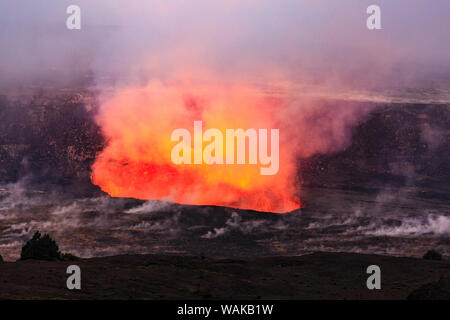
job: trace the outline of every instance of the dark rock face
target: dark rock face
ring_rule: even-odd
[[[89,104],[84,101],[80,94],[68,94],[50,98],[41,95],[13,100],[0,97],[0,182],[4,183],[13,182],[23,179],[32,184],[37,184],[41,187],[50,186],[54,189],[67,189],[76,194],[88,194],[95,192],[96,188],[90,184],[90,168],[97,154],[103,147],[104,142],[99,128],[94,121],[95,106]]]
[[[420,194],[425,197],[430,196],[449,197],[449,195],[441,190],[448,190],[450,178],[450,109],[448,105],[397,105],[381,106],[375,109],[366,122],[360,124],[354,131],[351,145],[345,151],[331,155],[318,155],[302,160],[302,168],[299,174],[303,185],[328,187],[378,189],[388,186],[393,187],[415,186],[423,189]],[[430,187],[434,190],[425,190]]]

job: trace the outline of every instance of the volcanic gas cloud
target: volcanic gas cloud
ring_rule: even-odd
[[[166,200],[184,204],[209,205],[220,205],[261,211],[284,212],[291,211],[300,207],[300,202],[296,195],[294,153],[291,146],[289,131],[283,131],[278,120],[284,102],[280,99],[271,98],[253,86],[245,84],[210,85],[187,83],[165,84],[158,82],[151,82],[144,87],[119,89],[101,105],[97,119],[108,142],[106,147],[93,165],[92,181],[111,196]],[[193,131],[193,121],[202,120],[204,130],[211,128],[219,129],[225,137],[225,129],[280,129],[279,154],[279,171],[273,175],[260,175],[261,164],[207,164],[174,164],[171,159],[172,148],[178,143],[171,140],[171,133],[179,127]],[[191,146],[194,155],[194,142]]]

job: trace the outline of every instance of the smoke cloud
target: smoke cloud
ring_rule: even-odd
[[[51,81],[64,84],[90,79],[101,85],[128,82],[146,83],[149,79],[177,77],[183,72],[195,70],[200,79],[199,69],[220,74],[221,78],[251,78],[264,84],[280,83],[288,78],[298,83],[313,83],[367,88],[390,85],[405,85],[429,80],[430,76],[448,75],[449,68],[448,53],[450,49],[447,30],[450,26],[447,18],[450,4],[445,0],[437,0],[430,3],[421,0],[377,1],[382,11],[382,30],[373,32],[366,29],[366,8],[373,2],[352,0],[340,2],[330,0],[317,2],[306,0],[259,1],[245,0],[204,1],[185,0],[179,1],[145,0],[121,1],[117,0],[79,1],[36,0],[31,3],[25,0],[7,1],[0,3],[0,39],[3,45],[0,55],[0,68],[2,75],[2,84],[19,84]],[[67,30],[65,23],[67,18],[66,9],[72,3],[81,7],[82,30]]]

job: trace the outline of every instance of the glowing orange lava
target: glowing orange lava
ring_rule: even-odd
[[[164,85],[158,82],[153,82],[142,88],[130,88],[119,90],[101,105],[97,120],[103,131],[108,143],[93,165],[92,181],[111,196],[166,200],[184,204],[207,205],[218,205],[262,211],[287,212],[300,208],[300,203],[294,186],[295,174],[295,165],[292,153],[289,148],[288,137],[283,136],[283,129],[277,126],[277,109],[280,103],[269,99],[256,89],[246,85],[223,86],[203,85]],[[195,120],[202,120],[204,128],[217,128],[223,132],[227,129],[272,128],[280,128],[279,163],[279,172],[274,175],[260,175],[261,164],[174,164],[171,159],[171,152],[176,142],[171,141],[171,133],[178,128],[185,128],[191,131]]]

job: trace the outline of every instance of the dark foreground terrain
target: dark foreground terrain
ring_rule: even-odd
[[[251,260],[221,260],[202,257],[147,255],[127,255],[87,259],[71,262],[53,262],[29,260],[9,263],[0,263],[0,299],[7,299],[408,299],[450,299],[450,262],[347,253],[316,253],[308,255],[295,257],[276,257]],[[66,267],[71,264],[78,264],[82,271],[82,289],[71,291],[66,288]],[[368,290],[366,286],[366,268],[373,263],[381,267],[381,290]]]

